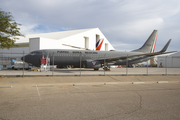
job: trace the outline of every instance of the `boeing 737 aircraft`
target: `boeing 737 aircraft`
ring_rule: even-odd
[[[42,57],[46,58],[46,57],[50,58],[50,65],[57,65],[57,67],[62,66],[68,65],[72,65],[76,68],[92,68],[95,70],[100,70],[98,69],[104,66],[105,70],[109,69],[110,64],[111,65],[126,65],[128,61],[128,65],[134,64],[146,61],[152,58],[157,55],[166,54],[172,52],[165,52],[167,49],[171,41],[171,39],[170,39],[160,52],[154,52],[158,31],[154,30],[142,47],[136,50],[130,51],[132,52],[112,51],[102,51],[86,50],[82,50],[62,49],[54,49],[38,50],[34,51],[27,55],[23,57],[22,56],[22,60],[24,57],[24,61],[32,64],[38,67],[41,65],[41,59]]]

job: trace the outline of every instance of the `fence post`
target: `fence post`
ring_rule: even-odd
[[[167,57],[166,55],[165,60],[166,67],[165,70],[166,71],[165,75],[167,75]]]
[[[171,67],[173,68],[173,56],[171,57],[172,65]]]
[[[148,60],[147,62],[147,77],[148,75]]]
[[[52,76],[54,76],[54,51],[53,53],[53,57],[52,55],[53,59],[53,67]]]
[[[25,62],[24,52],[23,50],[23,78],[24,76],[24,71],[25,63],[24,60]]]
[[[128,74],[128,56],[127,54],[126,63],[126,77]]]
[[[105,75],[105,59],[106,53],[104,56],[104,77]]]
[[[2,53],[2,70],[4,68],[3,65],[3,50]]]
[[[81,59],[82,53],[80,51],[80,77],[81,75]]]

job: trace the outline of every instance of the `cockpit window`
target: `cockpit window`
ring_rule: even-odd
[[[41,55],[43,53],[39,51],[33,51],[35,52],[31,52],[30,55]]]
[[[35,55],[35,52],[31,52],[30,55]]]

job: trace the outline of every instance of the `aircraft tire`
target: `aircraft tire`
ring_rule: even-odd
[[[100,69],[98,68],[94,68],[95,71],[98,71]]]
[[[111,69],[107,67],[106,67],[102,69],[106,70],[104,71],[109,71]]]

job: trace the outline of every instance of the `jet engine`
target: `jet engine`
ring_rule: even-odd
[[[101,63],[99,61],[93,60],[87,60],[83,63],[83,67],[86,68],[98,68],[102,67]]]

